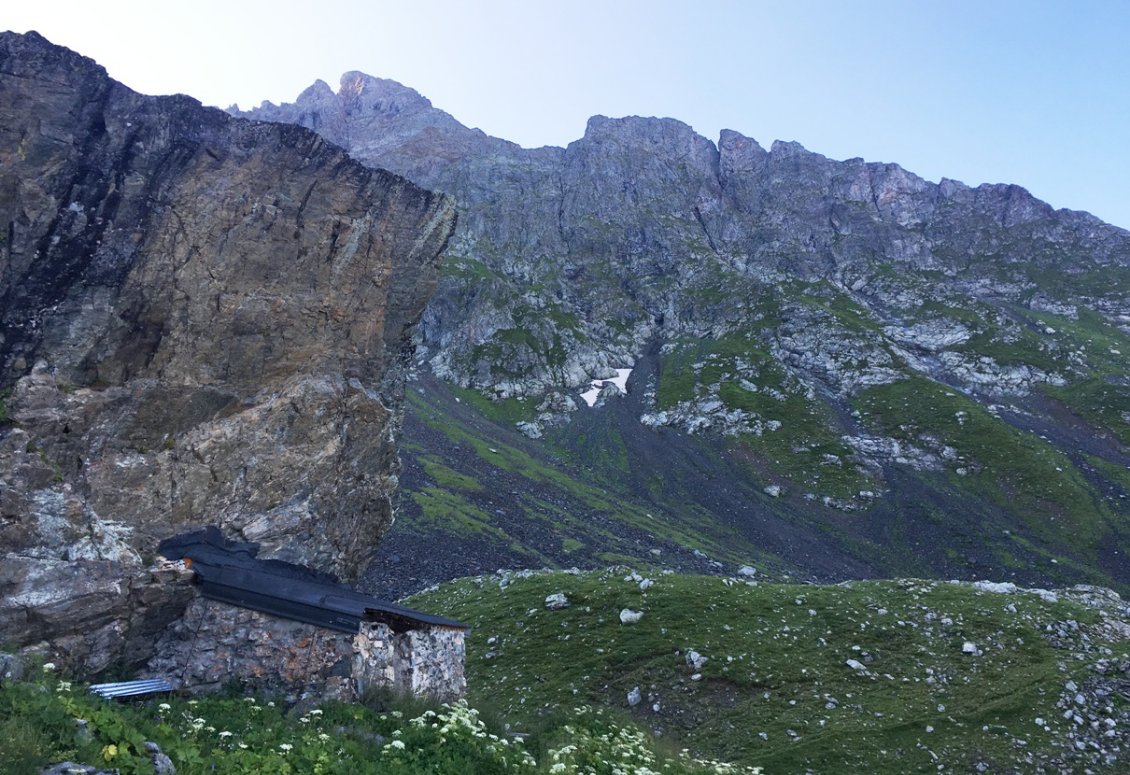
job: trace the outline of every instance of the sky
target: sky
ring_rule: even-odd
[[[0,13],[0,29],[32,30],[98,61],[117,79],[143,94],[187,93],[210,105],[252,107],[264,101],[287,102],[320,77],[336,89],[341,73],[355,69],[413,87],[464,124],[527,146],[565,145],[582,136],[590,114],[674,117],[716,142],[720,129],[734,129],[768,147],[774,139],[790,140],[831,158],[894,162],[929,180],[1020,184],[1054,206],[1086,211],[1130,229],[1130,0],[775,0],[568,0],[463,0],[193,0],[187,3],[164,0],[54,0],[8,4]]]

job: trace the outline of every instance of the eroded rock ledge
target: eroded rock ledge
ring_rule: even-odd
[[[130,643],[152,635],[152,625],[130,617],[131,597],[159,610],[160,601],[146,599],[147,566],[158,540],[195,524],[218,523],[230,534],[260,543],[264,555],[355,578],[391,522],[403,367],[411,349],[409,334],[435,285],[441,254],[454,227],[453,203],[386,171],[364,168],[340,149],[302,128],[237,120],[184,96],[147,98],[110,79],[99,65],[32,34],[4,33],[0,38],[0,379],[9,418],[0,428],[0,641],[21,646],[73,636],[71,661],[95,670],[121,658],[144,659]]]

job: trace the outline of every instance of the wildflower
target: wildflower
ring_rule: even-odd
[[[160,703],[158,706],[158,710],[163,713],[165,713],[171,710],[171,705],[167,703]]]
[[[71,691],[72,684],[68,681],[60,681],[56,689],[56,692],[59,693],[67,692]]]
[[[322,742],[326,742],[330,740],[330,736],[326,733],[321,733],[318,735],[318,739]]]
[[[268,707],[275,707],[275,705],[274,701],[268,701],[267,704]]]
[[[253,703],[256,701],[254,697],[246,697],[242,699],[244,702]]]
[[[245,750],[249,747],[246,743],[240,742],[237,744],[239,748]]]
[[[218,736],[221,738],[224,738],[231,737],[233,733],[227,730],[225,730],[220,732]]]
[[[118,755],[118,747],[114,744],[109,744],[104,746],[101,752],[103,759],[108,762],[110,761]]]
[[[283,743],[279,745],[279,749],[283,752],[284,755],[293,749],[293,745],[288,743]]]
[[[309,716],[303,716],[298,720],[303,724],[307,724],[311,721],[310,720]]]
[[[44,672],[53,672],[56,668],[55,663],[51,662],[46,662],[42,668]]]
[[[321,716],[324,712],[320,709],[314,709],[310,711],[309,711],[308,715],[311,716]]]
[[[406,747],[404,742],[402,740],[396,739],[387,744],[385,747],[398,750],[402,750]]]

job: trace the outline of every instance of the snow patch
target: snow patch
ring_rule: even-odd
[[[621,392],[626,393],[626,383],[632,370],[631,368],[618,368],[616,377],[610,379],[592,380],[590,384],[590,388],[581,394],[581,397],[589,407],[594,406],[599,396],[601,390],[606,383],[611,383],[617,386]]]

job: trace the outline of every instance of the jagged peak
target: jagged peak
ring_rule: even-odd
[[[339,97],[376,97],[383,102],[391,102],[402,108],[410,105],[421,108],[432,109],[432,102],[417,91],[394,80],[374,77],[360,71],[347,71],[341,75],[338,93]]]
[[[65,62],[68,68],[83,68],[95,78],[110,79],[107,70],[94,60],[48,39],[38,32],[33,30],[24,33],[19,33],[12,31],[0,31],[0,54],[4,58],[11,58],[17,67],[24,67],[31,71],[35,71],[43,66],[44,62]]]
[[[65,48],[52,42],[36,30],[30,30],[25,33],[20,33],[10,30],[8,31],[0,31],[0,41],[6,41],[10,43],[13,41],[20,41],[30,46],[37,46],[47,48],[60,49]],[[84,59],[89,59],[72,51],[71,53]]]
[[[716,157],[718,151],[713,142],[699,134],[688,124],[673,118],[645,117],[636,115],[614,118],[595,114],[588,121],[583,138],[577,143],[598,142],[607,139],[632,145],[643,145],[655,147],[681,148],[696,155],[704,152]]]
[[[964,182],[946,177],[942,177],[939,181],[938,185],[944,195],[949,196],[956,193],[969,190],[969,187]]]
[[[980,185],[974,190],[977,198],[987,200],[997,213],[1002,225],[1006,226],[1029,222],[1051,216],[1057,211],[1049,204],[1036,198],[1025,188],[1016,184],[986,183]]]
[[[317,79],[314,83],[298,95],[297,102],[300,102],[329,97],[335,95],[332,89],[323,79]]]
[[[774,140],[770,148],[770,153],[775,156],[780,157],[787,157],[805,155],[820,155],[810,151],[798,142],[792,141]]]
[[[726,147],[747,152],[764,154],[768,152],[754,139],[734,130],[725,128],[720,131],[719,142],[719,148]]]
[[[882,180],[890,182],[896,188],[904,193],[923,190],[931,184],[919,175],[907,170],[899,164],[890,162],[874,162],[870,163],[864,162],[873,180]]]
[[[1024,199],[1035,199],[1028,190],[1018,184],[1004,183],[983,183],[976,187],[976,191],[987,193]]]
[[[652,117],[633,115],[613,118],[598,114],[589,118],[586,127],[585,136],[629,132],[644,132],[648,134],[654,134],[657,129],[663,133],[671,133],[683,135],[697,135],[693,127],[677,119],[666,117]]]

